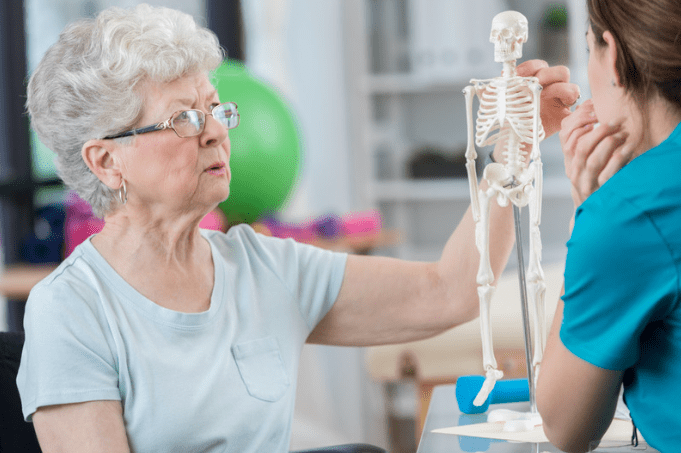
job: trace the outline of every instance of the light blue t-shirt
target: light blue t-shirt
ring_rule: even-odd
[[[215,270],[214,286],[209,310],[201,313],[183,313],[163,308],[140,294],[116,273],[87,239],[49,276],[34,288],[27,303],[25,318],[26,339],[17,381],[27,421],[39,406],[99,400],[120,400],[131,451],[140,453],[201,452],[288,452],[299,357],[307,336],[333,305],[341,286],[347,256],[287,240],[261,236],[247,226],[235,226],[227,234],[202,230],[203,236],[210,242]]]
[[[562,342],[572,353],[598,367],[614,370],[625,370],[625,398],[634,422],[650,445],[663,452],[677,451],[681,445],[681,335],[681,125],[677,127],[663,143],[639,156],[617,173],[577,209],[573,233],[569,241],[565,273],[564,317],[560,334]]]

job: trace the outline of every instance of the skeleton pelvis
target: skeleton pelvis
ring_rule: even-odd
[[[514,182],[514,175],[508,170],[506,166],[500,163],[489,163],[485,168],[483,172],[483,178],[492,184],[493,181],[497,185],[503,187],[510,185]]]
[[[510,171],[507,166],[500,163],[491,163],[484,168],[483,177],[497,194],[497,203],[502,206],[506,206],[509,200],[515,205],[520,207],[528,205],[530,193],[534,188],[532,184],[534,179],[532,172],[525,169],[515,172]]]

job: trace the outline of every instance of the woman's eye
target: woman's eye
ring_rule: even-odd
[[[176,116],[174,120],[174,124],[176,124],[187,123],[191,121],[190,115],[190,111],[183,111]]]

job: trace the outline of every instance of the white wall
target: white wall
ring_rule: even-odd
[[[254,74],[272,83],[287,97],[295,112],[302,132],[303,150],[300,179],[284,214],[290,221],[330,213],[342,214],[352,209],[349,170],[347,111],[342,53],[341,0],[316,1],[312,0],[252,0],[242,3],[245,26],[245,63]]]
[[[306,141],[302,188],[310,190],[308,198],[311,210],[314,214],[332,212],[339,214],[351,210],[350,166],[347,116],[342,44],[341,1],[296,0],[292,2],[289,41],[291,52],[291,77],[296,87],[297,99],[301,107],[300,116],[301,124]]]

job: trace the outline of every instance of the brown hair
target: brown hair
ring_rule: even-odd
[[[675,109],[681,110],[681,2],[677,0],[587,0],[589,20],[597,46],[604,46],[603,33],[607,30],[613,35],[617,51],[616,69],[622,85],[641,106],[645,106],[650,97],[658,94],[673,105]]]

